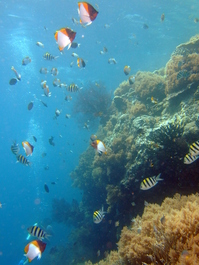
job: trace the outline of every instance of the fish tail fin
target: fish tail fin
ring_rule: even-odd
[[[55,56],[54,58],[55,60],[60,56]]]
[[[12,65],[11,70],[14,70],[14,66],[13,67]]]
[[[161,174],[160,172],[156,178],[157,183],[159,181],[165,180],[160,178]]]
[[[53,236],[49,234],[46,234],[45,237],[45,239],[50,240],[50,236],[51,237]]]

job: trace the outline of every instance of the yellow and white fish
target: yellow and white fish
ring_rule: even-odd
[[[46,247],[46,243],[43,242],[39,240],[35,240],[26,245],[24,250],[25,254],[24,255],[28,260],[30,262],[37,257],[39,260],[41,257],[41,255],[44,251]],[[25,260],[24,265],[26,262]]]
[[[32,155],[34,149],[34,145],[33,147],[28,141],[24,141],[23,140],[22,145],[25,151],[26,155],[27,156]]]
[[[92,140],[91,146],[96,149],[99,154],[101,155],[102,153],[107,154],[107,150],[105,145],[102,141],[98,140],[94,140],[93,142]]]

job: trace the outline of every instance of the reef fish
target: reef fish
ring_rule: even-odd
[[[46,247],[46,243],[43,242],[39,240],[35,240],[26,245],[24,250],[25,254],[24,255],[28,260],[30,262],[37,257],[39,259],[41,258],[41,254],[43,253]]]
[[[177,76],[177,80],[179,80],[183,78],[183,79],[187,79],[190,75],[190,73],[186,70],[182,70],[178,72]]]
[[[27,110],[31,110],[33,107],[33,102],[31,102],[29,103],[27,108],[29,109]]]
[[[35,142],[37,142],[37,138],[34,136],[32,136]]]
[[[151,98],[151,102],[155,104],[159,103],[158,102],[158,100],[152,96]]]
[[[15,85],[17,83],[17,79],[16,78],[12,78],[11,80],[10,78],[9,84],[11,85]]]
[[[101,210],[98,210],[93,213],[93,221],[95,224],[99,224],[103,219],[105,215],[106,212],[104,212],[103,206]]]
[[[67,91],[72,92],[76,92],[80,89],[79,88],[75,83],[70,84],[67,88]]]
[[[198,156],[194,156],[189,153],[185,155],[184,160],[184,164],[190,164],[196,161],[199,157],[199,154]]]
[[[27,166],[30,166],[31,165],[30,161],[27,160],[24,156],[19,154],[17,157],[17,162],[19,162]]]
[[[19,145],[15,142],[17,141],[13,141],[13,144],[11,146],[11,150],[14,155],[17,155],[18,154],[20,150]]]
[[[40,42],[36,42],[36,45],[40,47],[44,48],[44,44]]]
[[[93,142],[92,140],[91,146],[97,150],[100,155],[103,154],[101,153],[107,154],[107,150],[105,145],[102,141],[98,140],[94,140]]]
[[[28,56],[24,58],[23,57],[22,64],[22,65],[26,65],[30,63],[31,62],[31,58]]]
[[[85,61],[81,58],[77,58],[77,66],[80,68],[85,68],[86,65]]]
[[[21,76],[12,65],[11,70],[14,71],[15,75],[18,81],[19,80],[20,81],[21,80]]]
[[[72,42],[71,47],[72,48],[79,48],[81,44],[76,42]]]
[[[45,182],[44,187],[45,190],[48,194],[49,192],[49,188]]]
[[[26,155],[27,156],[32,155],[34,149],[34,145],[33,147],[28,141],[24,141],[23,140],[22,145],[25,151]]]
[[[97,136],[93,134],[90,136],[90,140],[93,141],[97,140]]]
[[[147,190],[152,188],[159,182],[157,181],[164,180],[160,178],[161,174],[162,173],[158,174],[158,176],[155,176],[144,179],[141,183],[140,188],[142,190]]]
[[[54,56],[47,52],[43,55],[43,57],[44,59],[52,61],[50,60],[54,60],[60,56]]]
[[[195,156],[199,155],[199,140],[197,141],[191,145],[189,149],[189,153],[193,156]]]
[[[131,85],[134,84],[135,80],[135,76],[132,75],[128,77],[130,78],[128,79],[129,81],[130,86]]]
[[[55,75],[54,76],[58,75],[59,72],[58,72],[57,68],[53,67],[51,70],[51,75]]]
[[[42,67],[40,70],[40,73],[43,74],[47,74],[48,72],[47,68]]]
[[[53,142],[54,138],[52,135],[49,139],[49,141],[50,145],[55,146],[55,143]]]
[[[161,18],[161,22],[163,22],[165,18],[165,14],[163,13],[162,12]]]
[[[27,230],[30,235],[36,237],[41,240],[45,238],[47,238],[51,235],[49,235],[43,230],[39,227],[34,225],[34,226],[29,227]]]
[[[109,64],[117,64],[117,60],[116,62],[115,58],[109,58],[108,61]]]
[[[86,2],[78,2],[78,13],[80,17],[80,23],[86,26],[90,25],[96,18],[98,14],[98,11],[90,4]]]
[[[61,51],[67,46],[68,46],[68,50],[70,48],[72,43],[75,38],[76,34],[76,32],[75,32],[69,28],[61,28],[60,30],[56,31],[56,34],[55,32],[54,36],[57,42],[59,50]]]
[[[129,74],[131,70],[130,66],[125,65],[127,66],[124,67],[124,71],[125,75],[128,75]]]

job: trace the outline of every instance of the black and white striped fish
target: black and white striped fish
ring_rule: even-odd
[[[17,155],[18,154],[20,150],[19,145],[15,142],[17,141],[13,141],[13,144],[11,146],[11,150],[14,155]]]
[[[98,210],[93,213],[93,222],[97,224],[98,224],[102,221],[104,217],[106,212],[104,212],[103,206],[101,210]]]
[[[199,157],[199,155],[197,155],[195,156],[190,153],[189,153],[185,155],[184,160],[184,164],[190,164],[196,161]]]
[[[17,162],[19,162],[27,166],[30,166],[31,164],[31,162],[27,160],[24,156],[19,154],[18,156],[17,154]]]
[[[47,238],[51,235],[48,234],[43,230],[39,227],[37,226],[32,226],[27,229],[27,230],[30,235],[36,237],[41,240],[45,238]]]
[[[157,181],[164,180],[160,178],[161,174],[162,173],[158,174],[158,176],[155,176],[147,178],[142,181],[140,185],[140,189],[145,190],[147,190],[152,188],[159,182]]]
[[[199,141],[197,141],[191,145],[189,149],[189,153],[193,156],[195,156],[199,155]]]

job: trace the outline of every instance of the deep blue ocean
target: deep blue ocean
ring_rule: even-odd
[[[1,154],[0,167],[0,201],[3,205],[0,209],[0,265],[17,265],[24,254],[24,248],[27,243],[27,228],[37,222],[41,223],[46,226],[51,225],[54,235],[52,239],[54,244],[65,245],[71,228],[51,221],[52,198],[65,199],[68,203],[75,199],[81,202],[81,191],[74,189],[71,185],[70,173],[78,164],[80,154],[89,146],[89,138],[92,133],[96,133],[97,127],[89,131],[79,125],[75,116],[72,112],[73,99],[70,103],[65,101],[66,89],[52,86],[54,77],[49,74],[43,76],[39,71],[41,67],[45,67],[49,70],[55,66],[59,72],[57,77],[68,84],[73,82],[84,88],[87,82],[103,82],[110,91],[114,91],[126,78],[123,71],[124,65],[130,65],[132,75],[139,71],[153,71],[165,66],[176,46],[186,41],[199,32],[199,23],[194,23],[194,18],[199,16],[199,0],[186,0],[125,0],[121,1],[105,0],[89,1],[94,6],[99,5],[99,14],[93,23],[86,28],[73,24],[72,17],[79,19],[77,11],[77,1],[71,0],[64,1],[46,0],[25,1],[19,0],[1,0],[0,5],[0,37],[1,41],[0,58],[0,103],[1,113],[0,150]],[[74,41],[82,44],[76,49],[65,49],[63,55],[59,52],[54,36],[55,31],[63,27],[69,27],[78,32]],[[25,154],[21,144],[22,141],[29,141],[34,147],[33,155],[28,158],[32,164],[29,168],[16,162],[16,158],[9,149],[15,139],[20,147],[20,153]],[[79,69],[76,64],[75,58],[71,56],[72,52],[78,53],[86,62],[86,69]],[[49,98],[42,96],[43,92],[40,85],[41,79],[46,80],[52,94]],[[21,80],[15,85],[9,85],[10,78],[16,77],[10,67],[13,66],[21,75]],[[47,52],[59,57],[53,61],[44,60],[42,55]],[[22,65],[22,59],[27,56],[31,57],[31,63],[25,66]],[[108,64],[108,59],[112,57],[116,58],[117,64],[113,65]],[[62,110],[61,114],[58,118],[54,119],[56,108]],[[32,110],[28,111],[27,106],[32,100],[34,104]],[[48,140],[53,135],[55,146],[50,145]],[[44,49],[35,45],[37,41],[44,43]],[[51,190],[48,194],[44,189],[45,182]],[[105,47],[109,50],[103,55],[99,53]],[[164,22],[160,21],[162,13],[166,14]],[[44,101],[49,107],[44,107],[40,100]],[[65,118],[66,113],[71,115],[70,119]],[[33,136],[37,137],[37,142],[33,141]],[[148,25],[147,29],[143,28],[144,23]],[[75,92],[70,94],[75,99]],[[46,153],[46,157],[42,157],[42,153]],[[51,185],[54,180],[57,185]],[[72,60],[74,65],[70,67]],[[39,263],[35,260],[33,264]],[[41,259],[45,259],[45,254]],[[46,165],[49,169],[45,170]]]

